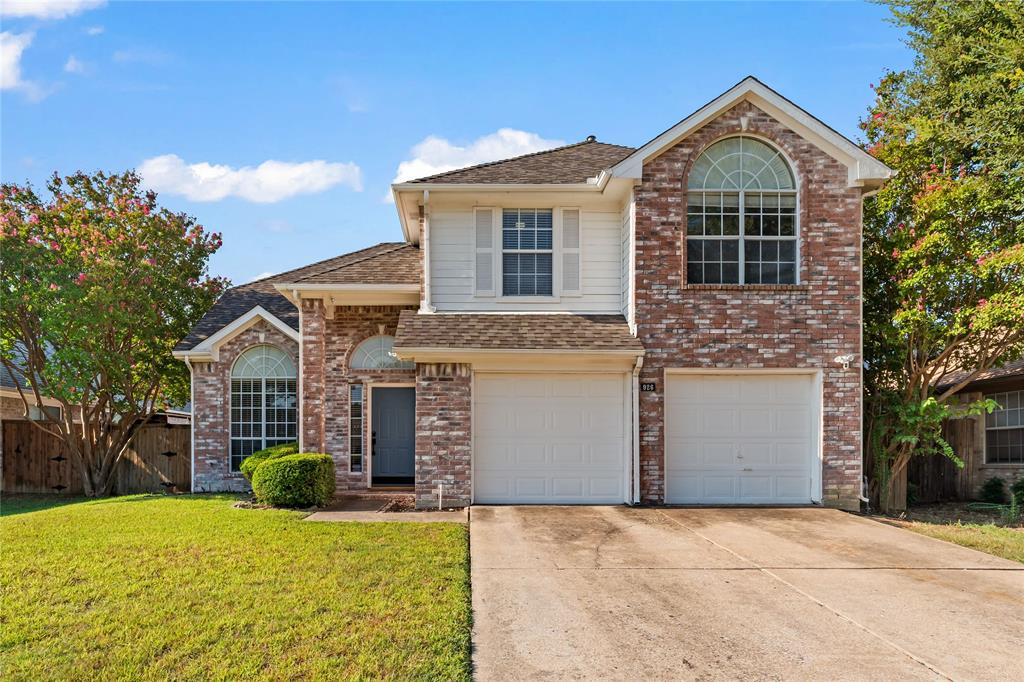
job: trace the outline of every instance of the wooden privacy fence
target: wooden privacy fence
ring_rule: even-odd
[[[4,421],[2,425],[3,456],[2,463],[2,491],[6,493],[34,493],[81,494],[83,490],[81,478],[71,459],[71,454],[61,440],[43,432],[28,421]],[[125,494],[151,492],[186,492],[190,490],[191,475],[190,426],[184,425],[149,424],[139,430],[116,468],[112,490],[113,494]]]

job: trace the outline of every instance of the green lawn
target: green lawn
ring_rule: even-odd
[[[467,530],[456,524],[379,523],[308,523],[296,512],[234,509],[232,496],[191,496],[137,496],[77,502],[16,498],[0,500],[0,599],[0,668],[4,679],[444,679],[469,679],[470,621]]]
[[[1012,560],[1024,563],[1024,525],[1009,526],[998,509],[965,502],[947,502],[913,505],[897,518],[885,517],[886,521],[912,531]]]
[[[900,524],[909,530],[1015,561],[1024,563],[1024,529],[1001,527],[990,524],[938,524],[918,522]]]

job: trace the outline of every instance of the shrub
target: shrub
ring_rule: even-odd
[[[332,498],[335,489],[334,462],[330,455],[306,453],[302,454],[291,454],[263,461],[253,473],[252,484],[256,499],[263,504],[285,507],[298,507],[323,506]]]
[[[1006,502],[1006,497],[1005,482],[1000,477],[991,477],[983,483],[980,492],[980,497],[981,501],[994,504],[1002,504]]]
[[[1011,486],[1011,493],[1016,500],[1018,505],[1024,507],[1024,475],[1015,481]]]
[[[298,453],[298,443],[295,442],[274,446],[258,451],[247,457],[240,463],[240,471],[247,480],[252,481],[253,474],[256,468],[262,463],[268,460]]]

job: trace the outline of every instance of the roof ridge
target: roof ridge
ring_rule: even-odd
[[[541,155],[548,154],[589,144],[598,144],[626,149],[632,153],[636,148],[596,140],[585,139],[581,141],[552,148],[511,157],[458,168],[428,176],[418,178],[408,181],[413,183],[442,178],[458,172],[488,167],[503,163],[510,162]]]
[[[385,244],[392,244],[393,248],[381,250],[379,253],[367,254],[364,256],[336,266],[328,268],[320,272],[308,274],[294,281],[299,282],[314,276],[317,276],[332,272],[384,255],[395,252],[407,246],[413,246],[408,242],[385,243],[377,244],[376,246],[381,246]],[[352,253],[359,253],[358,251]]]
[[[302,266],[294,268],[258,279],[250,282],[232,287],[228,290],[235,290],[244,288],[292,273],[326,263],[333,260],[362,253],[387,245],[394,245],[401,246],[409,244],[408,242],[381,242],[355,251],[330,257]],[[337,268],[332,268],[327,271],[329,271]]]

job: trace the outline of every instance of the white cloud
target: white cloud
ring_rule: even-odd
[[[393,182],[397,183],[440,173],[455,169],[541,151],[564,145],[564,141],[546,139],[535,133],[506,128],[502,128],[496,132],[480,137],[465,146],[454,145],[449,140],[430,135],[411,149],[412,158],[400,163]]]
[[[60,19],[102,6],[106,4],[106,0],[4,0],[0,6],[0,15],[7,17],[29,17],[39,19]]]
[[[74,55],[70,55],[64,66],[64,71],[68,73],[77,74],[84,74],[87,69],[86,64],[78,59]]]
[[[362,191],[362,171],[355,163],[331,163],[321,160],[296,163],[268,160],[255,167],[232,168],[226,165],[215,165],[204,162],[189,164],[176,155],[168,154],[144,160],[138,169],[147,184],[155,191],[181,195],[193,201],[206,202],[218,201],[228,197],[235,197],[258,203],[272,203],[303,194],[319,193],[337,185],[346,185],[355,191]]]
[[[15,90],[24,93],[29,99],[34,100],[42,99],[47,94],[36,83],[22,79],[21,68],[21,58],[24,51],[32,43],[34,36],[32,32],[17,34],[3,31],[0,35],[0,90]]]
[[[85,29],[85,33],[90,36],[97,36],[103,34],[105,31],[105,27],[100,25],[90,26]]]
[[[256,275],[249,279],[248,282],[252,282],[273,276],[278,273],[267,271],[269,272],[264,272]]]

